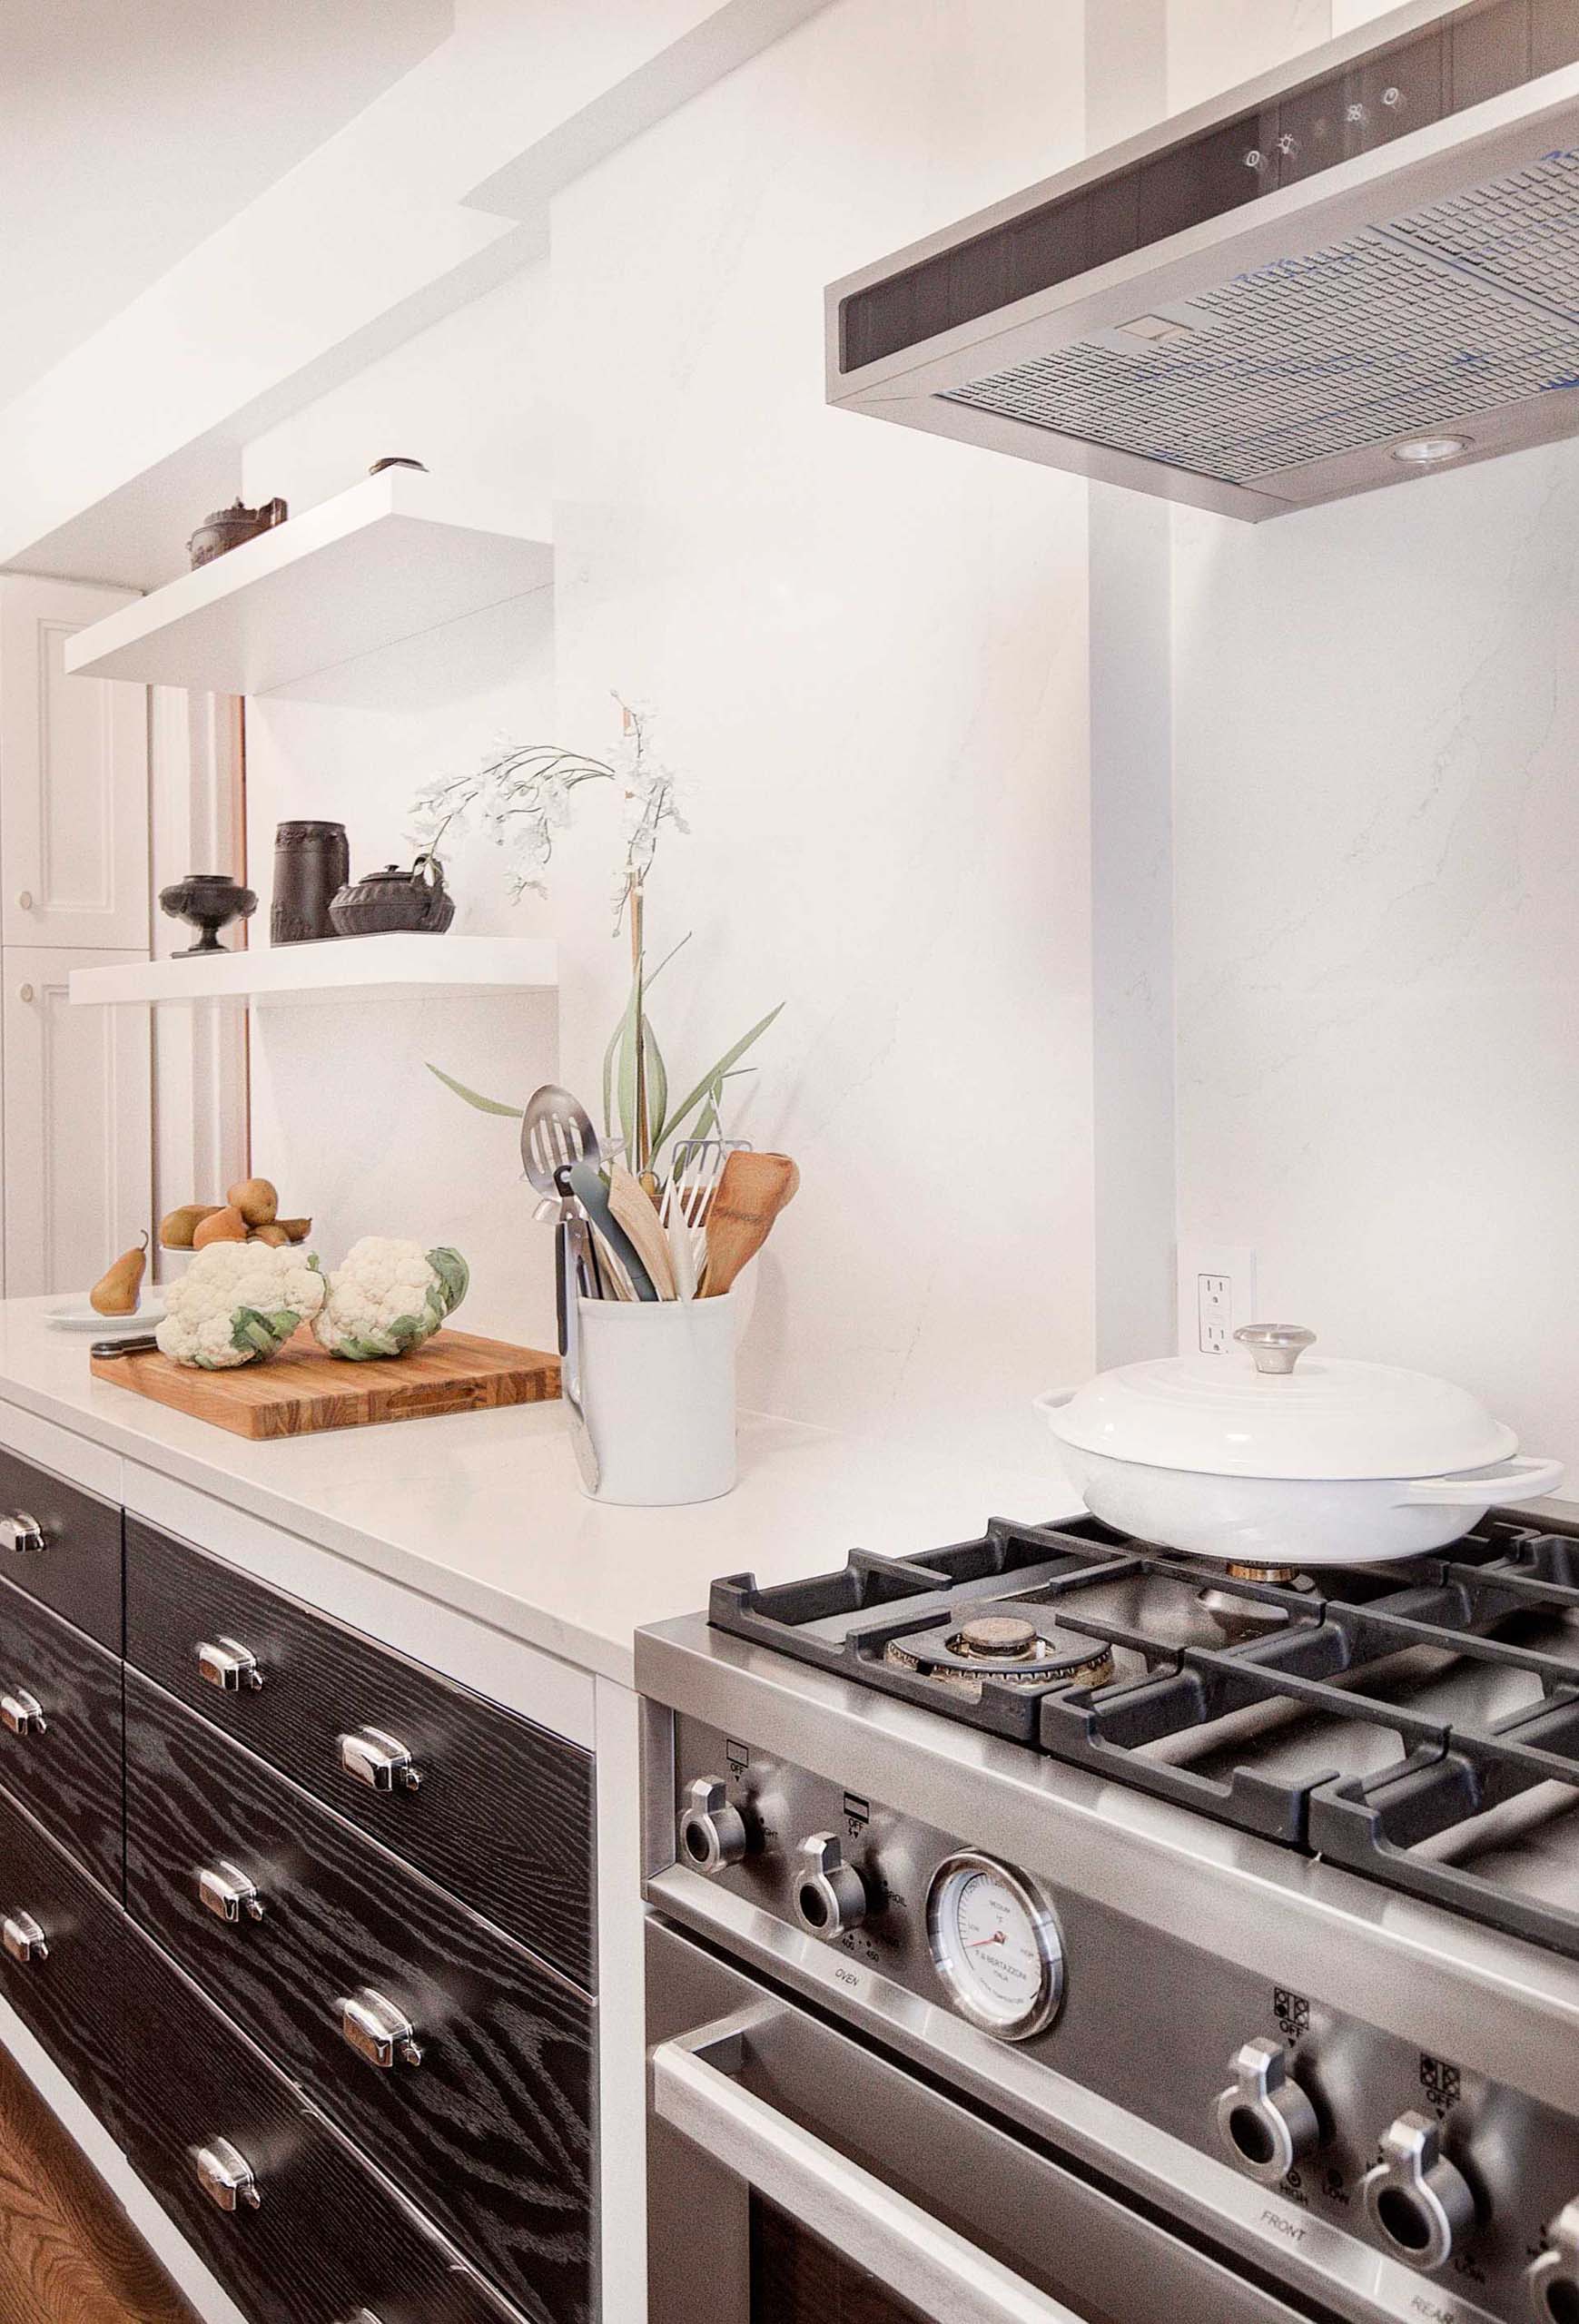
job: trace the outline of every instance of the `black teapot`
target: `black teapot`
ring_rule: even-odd
[[[186,543],[192,570],[288,520],[288,502],[278,497],[256,508],[247,507],[239,497],[229,508],[211,513]]]
[[[337,934],[343,937],[390,932],[442,932],[449,927],[455,910],[454,899],[446,891],[441,865],[431,854],[422,854],[408,872],[394,864],[340,889],[330,904],[330,918]]]

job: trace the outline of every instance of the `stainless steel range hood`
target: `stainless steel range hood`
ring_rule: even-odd
[[[827,293],[828,399],[836,405],[1254,521],[1579,432],[1579,0],[1418,0],[1298,62],[834,284]]]

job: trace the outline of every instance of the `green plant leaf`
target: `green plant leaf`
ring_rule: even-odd
[[[607,1045],[602,1064],[602,1118],[605,1136],[611,1139],[614,1134],[613,1087],[617,1056],[627,1020],[627,1011],[622,1011]]]
[[[649,991],[663,971],[677,954],[691,940],[691,932],[687,931],[686,935],[678,940],[656,967],[645,976],[645,987]]]
[[[479,1111],[518,1121],[523,1118],[525,1109],[488,1098],[453,1078],[429,1061],[427,1069],[462,1100]]]
[[[615,1076],[622,1040],[632,1023],[632,1004],[636,998],[636,984],[633,977],[632,994],[612,1032],[602,1061],[602,1117],[606,1133],[611,1139],[615,1133]],[[644,998],[663,970],[691,939],[689,931],[671,949],[652,972],[645,974],[642,980]],[[627,1147],[633,1144],[634,1131],[626,1130]],[[656,1152],[658,1141],[656,1131],[651,1138]],[[649,1123],[654,1111],[649,1090]],[[634,1095],[630,1108],[634,1121]]]
[[[666,1118],[668,1085],[666,1069],[651,1021],[643,1016],[646,1055],[647,1095],[650,1153],[656,1157],[661,1145]]]
[[[643,982],[638,963],[633,973],[627,1007],[618,1029],[615,1080],[618,1133],[624,1142],[627,1162],[634,1158],[636,1145],[637,1051],[642,1005]]]
[[[711,1097],[715,1114],[722,1093],[722,1085],[740,1059],[769,1028],[782,1011],[785,1003],[781,1002],[766,1014],[724,1055],[670,1115],[669,1125],[671,1132],[678,1129],[696,1107]]]

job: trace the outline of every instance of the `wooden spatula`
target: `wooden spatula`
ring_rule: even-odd
[[[741,1150],[728,1155],[707,1217],[706,1262],[698,1295],[722,1296],[765,1243],[779,1213],[794,1197],[801,1180],[798,1167],[788,1156]]]
[[[649,1276],[660,1300],[674,1300],[678,1294],[667,1241],[650,1198],[637,1177],[617,1160],[611,1165],[608,1187],[609,1206],[615,1219],[628,1236]]]

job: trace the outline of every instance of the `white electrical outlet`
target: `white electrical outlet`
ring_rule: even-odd
[[[1189,1354],[1226,1355],[1232,1347],[1234,1331],[1256,1320],[1256,1253],[1248,1247],[1186,1243],[1179,1246],[1178,1260],[1178,1316],[1179,1353]]]

